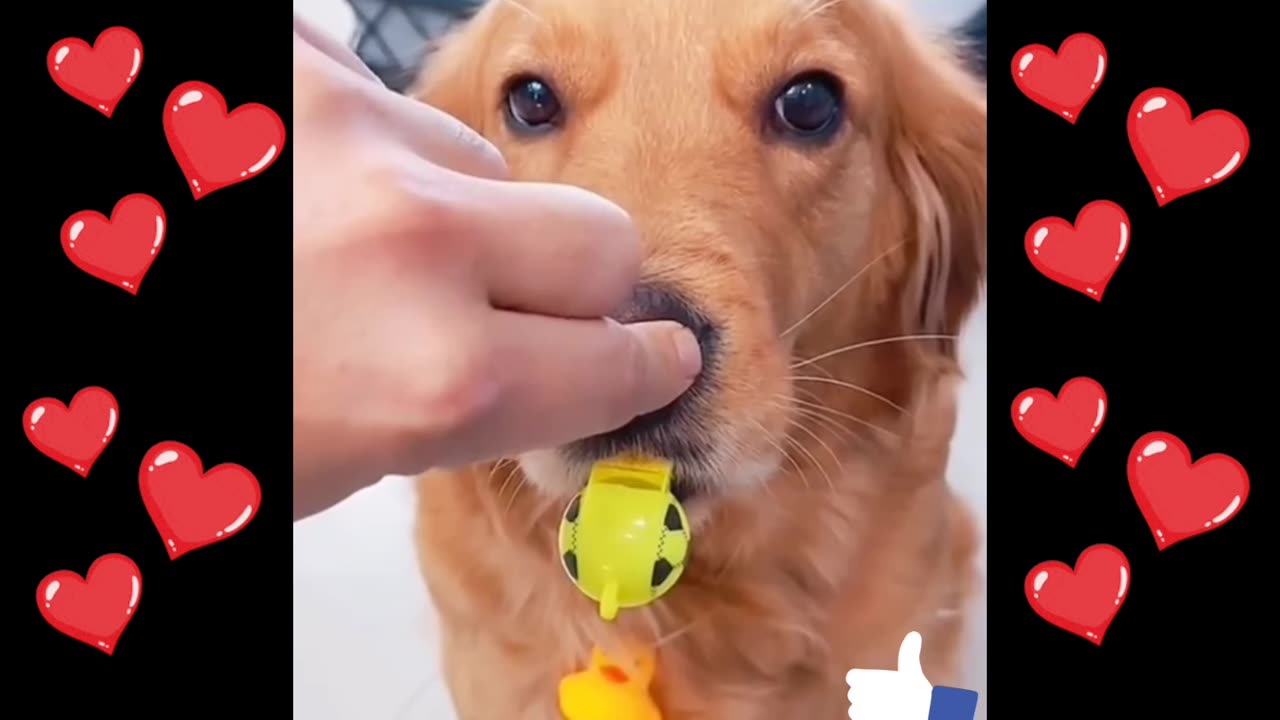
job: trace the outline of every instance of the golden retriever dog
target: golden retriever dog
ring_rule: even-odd
[[[573,184],[608,197],[629,212],[644,238],[644,282],[618,320],[677,319],[695,330],[704,351],[704,370],[692,389],[673,405],[604,435],[474,468],[435,473],[421,479],[418,539],[421,565],[441,623],[444,671],[460,720],[555,720],[559,679],[587,666],[593,646],[657,650],[653,694],[666,720],[802,720],[846,717],[849,668],[895,668],[899,644],[912,629],[923,635],[923,668],[934,685],[957,683],[964,606],[974,580],[975,530],[944,479],[956,416],[957,334],[982,292],[986,260],[986,117],[984,89],[940,42],[926,37],[881,0],[494,0],[441,45],[414,95],[464,121],[502,150],[515,178]],[[689,511],[694,539],[685,575],[670,593],[648,607],[624,611],[609,624],[564,575],[555,540],[560,516],[593,462],[624,451],[663,457],[675,462],[675,489]]]

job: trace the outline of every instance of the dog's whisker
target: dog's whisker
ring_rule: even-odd
[[[843,475],[844,469],[842,462],[837,454],[828,443],[821,439],[821,437],[802,424],[793,420],[792,422],[793,426],[810,436],[816,442],[828,453],[833,460],[836,466],[837,474]],[[834,483],[832,488],[834,491]]]
[[[665,634],[658,637],[653,643],[653,649],[658,649],[681,637],[691,631],[696,625],[700,623],[708,617],[710,613],[703,613],[679,627]]]
[[[746,549],[747,545],[745,541],[736,542],[720,567],[712,578],[712,585],[719,584],[722,579],[737,567],[737,562]]]
[[[404,720],[414,717],[412,711],[432,685],[440,681],[440,677],[433,673],[428,673],[400,705],[396,711],[392,716],[392,720]]]
[[[751,422],[760,430],[765,441],[781,454],[781,456],[793,466],[800,477],[803,484],[808,487],[807,477],[798,463],[795,459],[782,445],[777,442],[769,431],[757,420],[751,418]]]
[[[821,463],[811,451],[793,437],[787,435],[784,439],[796,448],[817,468],[824,478],[829,489],[834,492],[835,488],[835,483],[823,463]]]
[[[776,441],[770,440],[770,444],[774,446],[782,455],[782,456],[795,470],[803,486],[808,490],[809,484],[808,478],[802,467],[792,454]]]
[[[858,429],[849,426],[838,421],[838,419],[828,417],[808,408],[792,408],[795,412],[804,418],[812,420],[824,429],[834,432],[844,433],[845,437],[849,440],[861,440],[865,439],[858,431]]]
[[[796,405],[793,398],[784,395],[778,394],[774,396],[786,402],[773,402],[772,405],[786,412],[791,412],[824,424],[824,429],[845,433],[850,440],[862,439],[855,428],[849,427],[810,408]]]
[[[812,369],[822,373],[826,377],[832,379],[836,379],[834,375],[826,368],[819,364],[815,364],[809,367]],[[792,356],[792,362],[795,363],[803,362],[803,358]]]
[[[786,435],[781,436],[782,441],[788,446],[797,450],[801,459],[805,460],[808,465],[817,469],[825,474],[825,469],[805,446],[787,433]],[[829,478],[826,479],[830,482]]]
[[[526,483],[525,478],[522,476],[515,484],[512,492],[508,498],[507,502],[504,508],[503,514],[506,515],[510,514],[514,506],[515,501]]]
[[[798,382],[802,381],[832,384],[859,392],[881,401],[893,408],[909,416],[912,414],[905,408],[895,403],[882,395],[862,386],[832,377],[822,377],[798,375],[786,377],[788,381]]]
[[[501,458],[491,466],[484,484],[491,488],[496,485],[495,481],[498,473],[505,468],[509,468],[506,477],[498,487],[497,491],[493,496],[493,502],[485,502],[486,513],[492,515],[493,527],[504,542],[511,539],[507,523],[503,522],[503,514],[499,507],[503,493],[512,476],[518,467],[518,461],[508,458]]]
[[[778,338],[784,338],[817,314],[853,283],[876,263],[903,245],[904,243],[900,242],[874,258],[855,273],[822,301],[799,320],[782,332]],[[840,0],[833,0],[816,9],[815,13],[832,5]]]
[[[710,476],[724,476],[729,469],[742,466],[746,459],[756,454],[748,451],[747,439],[739,435],[728,441],[727,457],[722,461],[716,463],[716,468],[706,474]],[[767,482],[763,482],[758,485],[770,498],[774,497],[773,491]],[[762,424],[755,420],[755,425],[764,435],[767,442],[769,439],[769,434]]]
[[[517,10],[541,24],[546,24],[545,19],[518,0],[501,0],[504,4]]]
[[[811,398],[813,402],[809,403],[810,407],[797,407],[794,398],[778,394],[777,397],[784,399],[787,403],[779,405],[782,409],[795,412],[813,419],[826,421],[839,429],[843,430],[854,437],[858,436],[856,430],[836,421],[839,416],[827,416],[813,410],[811,406],[820,406],[820,409],[827,410],[829,409],[823,401],[822,397],[816,393],[800,387],[794,387],[793,392]]]
[[[861,433],[862,427],[858,427],[846,422],[849,418],[846,414],[812,403],[805,403],[804,408],[793,404],[792,409],[799,416],[805,419],[812,420],[816,423],[821,423],[823,427],[838,429],[843,432],[849,440],[865,441],[870,440]],[[868,424],[864,421],[859,423],[864,427]],[[803,401],[796,400],[792,403],[798,403]]]
[[[492,483],[498,471],[514,461],[508,458],[502,458],[493,464],[486,479],[486,484]]]
[[[802,13],[799,22],[802,22],[842,2],[844,0],[802,0],[798,9]]]
[[[817,393],[802,387],[793,387],[794,392],[811,398],[815,401],[821,402],[822,398]],[[779,394],[776,396],[790,400],[790,398],[784,395]]]
[[[871,422],[857,416],[827,407],[818,403],[814,403],[796,398],[793,402],[807,406],[819,411],[829,413],[842,418],[847,419],[888,435],[896,439],[900,437],[897,433],[881,427]]]
[[[513,462],[498,490],[497,497],[500,501],[503,496],[508,486],[516,473],[519,469],[519,464]]]
[[[816,363],[828,358],[854,350],[896,342],[902,342],[916,340],[943,340],[954,341],[958,339],[957,335],[941,334],[917,334],[913,335],[903,335],[862,342],[831,350],[792,365],[789,369],[793,370]]]
[[[526,478],[522,473],[518,481],[517,481],[504,509],[503,515],[508,515],[514,506],[516,498],[524,487],[526,483]]]

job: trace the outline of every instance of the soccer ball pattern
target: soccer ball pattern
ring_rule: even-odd
[[[661,531],[659,535],[649,582],[652,600],[671,590],[684,570],[690,543],[690,534],[687,518],[682,508],[675,501],[670,501],[666,508]],[[579,588],[585,590],[579,582],[578,568],[579,540],[578,535],[582,496],[578,494],[569,504],[562,519],[559,532],[559,544],[562,564],[566,573]]]

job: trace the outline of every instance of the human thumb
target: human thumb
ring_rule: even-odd
[[[915,631],[911,631],[905,637],[901,644],[898,656],[898,673],[909,674],[924,677],[920,661],[922,642],[921,635]]]
[[[623,325],[634,338],[633,351],[638,354],[633,360],[636,370],[632,385],[634,415],[640,415],[660,409],[671,403],[690,387],[702,368],[701,350],[698,341],[692,332],[683,326],[671,321],[656,321]]]

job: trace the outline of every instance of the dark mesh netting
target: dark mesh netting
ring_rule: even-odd
[[[987,18],[986,5],[984,4],[958,31],[960,38],[965,42],[972,52],[975,69],[980,74],[985,76],[987,71],[986,55],[987,51]]]
[[[403,91],[412,83],[431,44],[456,23],[470,15],[484,0],[347,0],[355,14],[357,25],[356,34],[353,40],[355,50],[362,59],[392,90]]]

